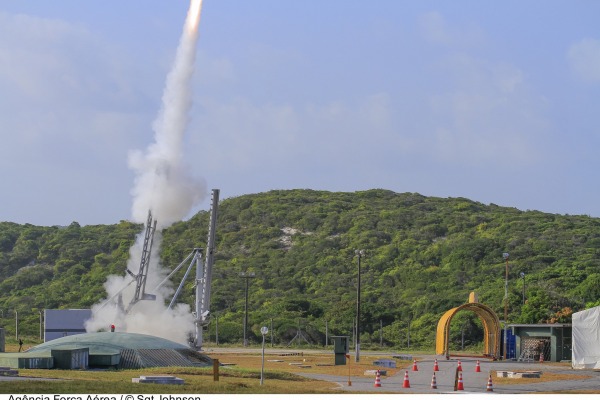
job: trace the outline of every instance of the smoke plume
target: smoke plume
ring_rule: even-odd
[[[165,285],[158,290],[154,289],[168,273],[159,264],[161,230],[186,217],[190,212],[208,193],[204,181],[193,177],[183,160],[183,141],[192,102],[191,80],[193,73],[202,0],[191,0],[185,24],[172,69],[168,75],[162,99],[162,107],[153,125],[154,141],[145,151],[134,151],[129,154],[129,166],[136,173],[133,190],[132,218],[136,222],[145,222],[150,209],[157,224],[146,283],[146,292],[157,295],[155,301],[141,300],[133,306],[128,314],[117,304],[120,300],[126,309],[135,292],[135,283],[130,276],[109,276],[104,286],[110,299],[117,300],[92,306],[92,319],[86,323],[86,331],[91,332],[109,328],[114,323],[117,331],[152,334],[182,343],[187,342],[187,333],[194,331],[194,319],[188,305],[179,304],[172,310],[167,309],[165,302],[173,293],[172,285]],[[144,238],[143,231],[131,249],[127,268],[136,275],[139,270]]]

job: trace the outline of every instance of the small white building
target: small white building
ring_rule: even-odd
[[[572,367],[575,369],[600,369],[600,306],[585,310],[572,314]]]

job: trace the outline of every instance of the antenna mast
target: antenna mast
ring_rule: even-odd
[[[203,326],[207,325],[209,320],[210,293],[211,289],[212,273],[212,269],[214,262],[215,235],[219,196],[219,189],[212,189],[211,210],[204,266],[200,257],[196,257],[196,293],[195,314],[196,318],[195,323],[195,342],[196,348],[201,349],[203,342]]]
[[[154,234],[156,229],[157,221],[153,220],[151,210],[149,210],[146,224],[145,235],[139,270],[137,275],[128,270],[126,270],[134,279],[136,283],[136,288],[134,296],[127,308],[126,312],[128,313],[135,304],[140,300],[156,300],[156,295],[145,293],[146,282],[149,266]]]

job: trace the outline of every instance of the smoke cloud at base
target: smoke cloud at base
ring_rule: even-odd
[[[92,307],[92,319],[86,322],[86,331],[91,332],[109,329],[113,323],[118,331],[149,334],[187,344],[189,333],[194,330],[194,317],[188,304],[178,304],[170,311],[165,304],[174,292],[172,285],[167,284],[155,291],[156,286],[168,275],[168,271],[161,266],[159,260],[161,236],[161,230],[186,217],[208,194],[204,180],[192,176],[183,160],[183,138],[187,125],[192,102],[192,81],[202,0],[191,0],[183,31],[172,68],[167,78],[162,100],[162,107],[153,125],[154,141],[145,151],[132,151],[129,156],[129,166],[135,173],[135,182],[131,193],[133,197],[132,217],[135,222],[146,222],[149,209],[157,223],[146,282],[146,293],[157,295],[155,301],[139,300],[127,314],[123,311],[134,297],[136,286],[131,276],[110,275],[104,285],[109,303],[102,302]],[[141,232],[131,249],[127,269],[136,275],[139,271],[145,232]],[[122,299],[122,308],[118,304],[118,299]]]

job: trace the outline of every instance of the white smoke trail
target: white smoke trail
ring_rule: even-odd
[[[194,205],[201,201],[206,194],[206,187],[190,176],[183,161],[183,138],[192,101],[191,80],[193,73],[199,22],[202,0],[192,0],[189,9],[183,34],[177,52],[174,65],[168,76],[162,100],[162,108],[153,126],[155,134],[155,142],[149,146],[145,153],[138,151],[130,153],[129,165],[136,173],[135,185],[132,191],[134,197],[132,209],[133,219],[138,222],[145,222],[148,210],[152,211],[159,224],[159,230],[185,217]]]
[[[130,152],[129,165],[136,173],[133,195],[132,215],[134,222],[145,222],[149,209],[157,221],[157,228],[146,283],[147,292],[157,295],[156,301],[139,301],[127,315],[115,304],[104,306],[98,304],[92,307],[92,319],[86,323],[86,330],[90,332],[106,329],[114,323],[118,331],[152,334],[186,344],[188,332],[194,331],[194,321],[188,305],[180,305],[169,311],[164,304],[173,292],[171,287],[165,286],[156,294],[153,289],[168,273],[159,265],[160,231],[185,217],[208,194],[204,180],[196,179],[190,175],[183,160],[183,139],[192,102],[191,80],[193,75],[199,22],[203,0],[191,0],[185,24],[172,69],[168,75],[162,99],[162,107],[153,125],[155,141],[144,151]],[[120,291],[125,308],[134,295],[135,287],[129,276],[109,276],[104,286],[110,298],[117,298]],[[134,273],[138,273],[144,238],[141,233],[131,249],[127,268]]]

